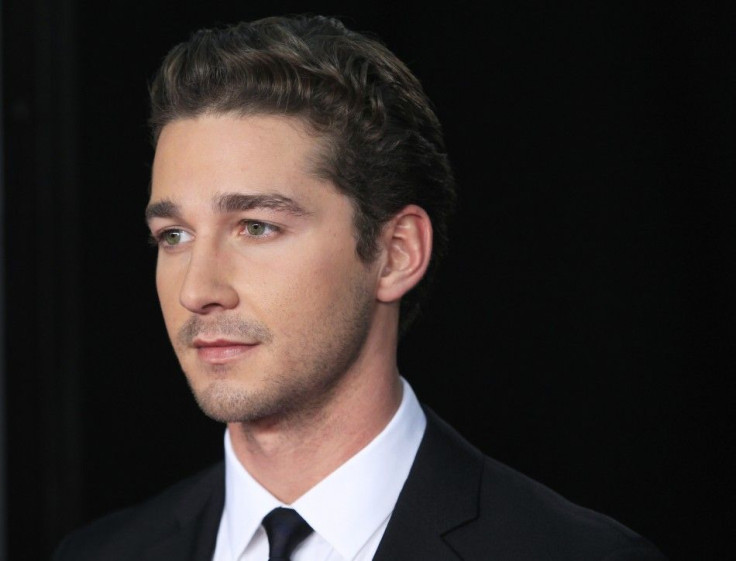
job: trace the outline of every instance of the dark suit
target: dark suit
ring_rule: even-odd
[[[434,414],[427,410],[427,429],[411,470],[374,559],[380,561],[661,561],[665,559],[649,542],[607,517],[572,504],[542,485],[483,455]],[[111,515],[69,536],[56,552],[55,561],[211,561],[224,500],[224,466],[220,464],[197,476],[181,483],[143,505]]]

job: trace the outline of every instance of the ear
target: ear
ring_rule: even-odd
[[[429,217],[424,209],[415,205],[409,205],[403,209],[390,221],[385,225],[382,234],[382,239],[384,258],[380,274],[377,296],[378,300],[387,303],[397,301],[418,283],[424,275],[430,262],[432,250],[432,225]]]

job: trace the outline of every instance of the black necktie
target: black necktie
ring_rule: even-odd
[[[278,507],[264,517],[262,524],[267,534],[269,542],[269,561],[290,561],[290,556],[293,551],[313,530],[307,523],[295,510]]]

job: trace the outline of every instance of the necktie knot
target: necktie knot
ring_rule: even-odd
[[[313,530],[307,523],[295,510],[280,507],[274,509],[264,517],[262,524],[267,534],[269,542],[269,561],[290,561],[290,557],[293,551]]]

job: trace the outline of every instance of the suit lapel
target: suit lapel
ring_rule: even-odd
[[[426,408],[427,428],[416,457],[373,561],[419,560],[424,561],[457,561],[463,559],[452,545],[452,532],[468,526],[478,515],[478,500],[484,457],[430,410]],[[224,468],[221,464],[202,478],[179,500],[170,529],[146,550],[140,561],[159,561],[166,559],[181,561],[211,561],[224,504]]]
[[[220,521],[224,505],[224,468],[222,464],[197,483],[193,489],[180,499],[175,510],[175,519],[170,532],[154,543],[147,549],[141,561],[159,561],[167,559],[179,561],[211,561],[215,546]]]
[[[427,428],[411,470],[397,502],[383,538],[374,557],[374,561],[416,560],[427,561],[456,561],[462,558],[450,544],[452,532],[466,525],[478,516],[478,500],[483,464],[483,456],[430,410],[425,409],[427,416]]]

